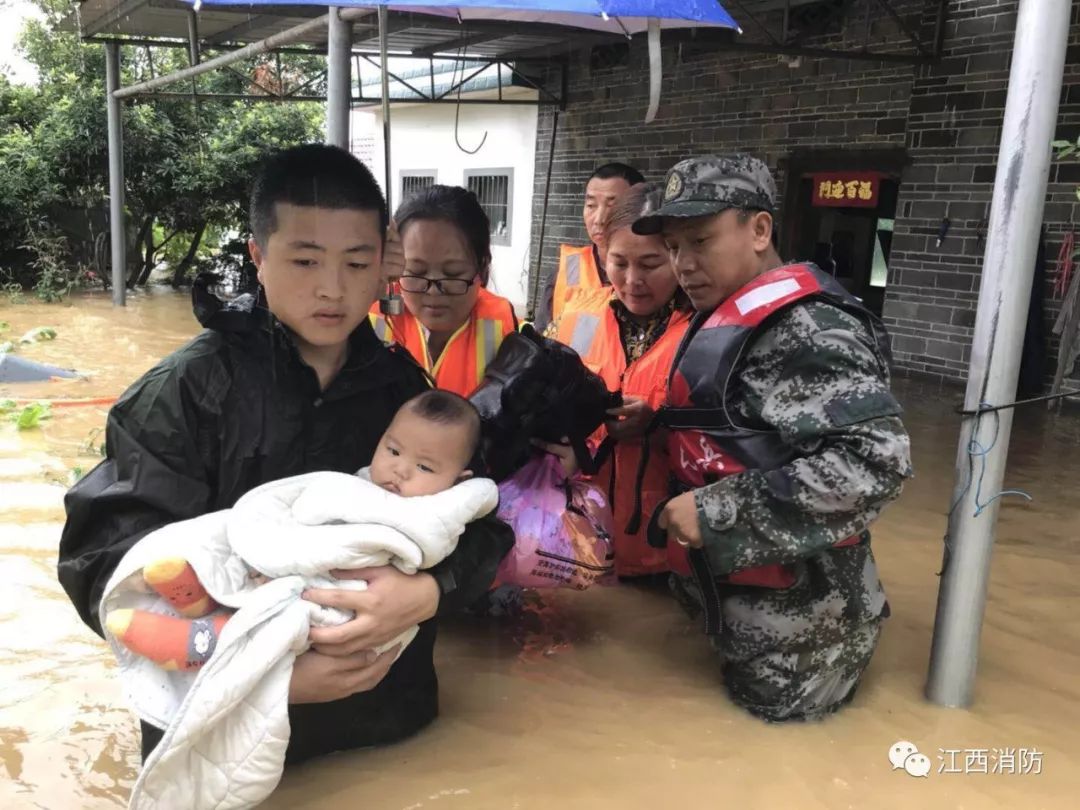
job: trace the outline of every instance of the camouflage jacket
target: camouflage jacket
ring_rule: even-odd
[[[890,392],[888,371],[864,325],[855,317],[826,302],[812,300],[796,303],[762,329],[740,362],[728,396],[728,410],[742,424],[767,425],[798,450],[801,456],[776,470],[749,470],[695,490],[700,526],[712,570],[718,575],[767,564],[796,564],[865,529],[901,491],[903,480],[912,474],[909,437],[898,415],[900,408]],[[828,406],[842,399],[842,409]]]

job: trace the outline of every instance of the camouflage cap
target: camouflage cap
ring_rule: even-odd
[[[689,218],[719,213],[730,208],[774,212],[777,194],[775,183],[766,164],[758,158],[743,154],[706,156],[681,161],[668,172],[661,199],[652,201],[633,226],[633,232],[640,234],[652,234],[661,231],[663,217]]]

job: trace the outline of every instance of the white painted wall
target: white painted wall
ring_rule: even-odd
[[[465,186],[465,170],[513,169],[510,246],[492,245],[493,264],[489,289],[513,302],[520,313],[526,304],[537,123],[537,107],[529,105],[463,105],[460,109],[459,140],[466,149],[476,149],[487,131],[487,139],[476,154],[467,154],[455,144],[455,105],[414,105],[396,104],[391,111],[393,206],[400,202],[400,171],[436,169],[436,183]],[[365,159],[364,141],[373,142],[370,167],[385,190],[381,114],[357,109],[353,113],[351,132],[354,152]]]

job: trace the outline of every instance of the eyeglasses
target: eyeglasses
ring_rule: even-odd
[[[466,294],[471,286],[477,281],[477,275],[469,279],[453,278],[428,278],[424,276],[420,276],[405,274],[399,278],[401,289],[406,292],[415,293],[426,293],[433,285],[442,295],[457,296]]]

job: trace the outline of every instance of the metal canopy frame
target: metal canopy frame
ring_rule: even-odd
[[[430,77],[438,75],[432,63],[453,61],[484,65],[478,72],[500,67],[512,73],[516,83],[503,85],[503,89],[526,87],[537,92],[537,99],[509,98],[497,95],[492,98],[455,98],[460,85],[462,92],[471,92],[465,86],[475,73],[456,83],[448,92],[426,93],[415,85],[422,83],[432,83],[428,75],[406,79],[389,70],[390,78],[410,90],[414,97],[393,98],[393,103],[430,103],[434,104],[558,106],[565,110],[568,80],[567,59],[509,59],[440,54],[428,57]],[[327,77],[328,69],[323,69],[295,87],[279,90],[260,84],[247,75],[243,79],[259,88],[259,93],[217,93],[198,91],[179,92],[144,88],[141,83],[120,89],[122,99],[206,100],[266,102],[272,103],[325,101],[327,96],[318,94],[301,94],[304,89]],[[92,37],[88,42],[106,45],[181,49],[190,50],[189,42],[140,38]],[[352,49],[353,75],[359,75],[359,62],[365,62],[378,67],[379,52]],[[327,49],[311,48],[277,47],[266,53],[327,57]],[[242,49],[240,45],[212,45],[204,42],[199,44],[199,53],[215,52],[230,53]],[[381,96],[366,96],[362,90],[349,99],[355,105],[371,105],[381,102]],[[556,77],[547,87],[525,72],[531,67],[544,71],[549,78],[553,71]],[[285,87],[279,60],[274,67],[273,75],[279,87]],[[237,73],[229,64],[219,69]],[[181,81],[182,76],[168,82]]]
[[[429,57],[428,74],[406,78],[391,70],[387,70],[388,76],[412,95],[392,98],[397,103],[452,104],[554,106],[565,109],[568,81],[567,65],[565,61],[551,62],[544,60],[532,60],[547,71],[557,68],[559,79],[557,92],[539,83],[518,68],[530,60],[510,60],[499,58],[479,58],[460,56],[453,57],[439,56],[437,60],[467,63],[469,68],[462,68],[460,78],[455,78],[449,86],[437,92],[435,88],[435,57]],[[496,69],[497,82],[495,98],[465,99],[459,97],[461,92],[468,92],[467,84],[492,68]],[[523,87],[537,92],[537,98],[506,98],[503,91],[512,87]],[[380,104],[383,96],[364,96],[364,85],[359,85],[359,95],[353,96],[352,101],[362,105]],[[354,52],[358,75],[361,61],[380,68],[377,56],[362,52]],[[507,84],[503,82],[503,69],[509,72],[515,83]],[[416,85],[426,80],[430,88],[426,91]]]

